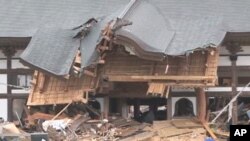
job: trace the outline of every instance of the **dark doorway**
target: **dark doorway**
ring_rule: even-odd
[[[175,105],[175,111],[174,115],[175,117],[188,116],[194,116],[193,105],[193,104],[189,99],[185,98],[182,98],[176,102]]]

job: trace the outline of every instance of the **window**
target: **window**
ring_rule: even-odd
[[[225,86],[226,87],[231,86],[231,77],[219,77],[218,82],[219,82],[219,86]]]
[[[20,74],[16,75],[13,75],[13,78],[12,85],[15,85],[27,88],[31,86],[31,82],[32,76],[28,74]]]

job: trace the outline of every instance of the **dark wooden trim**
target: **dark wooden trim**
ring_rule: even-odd
[[[236,56],[249,56],[250,58],[250,54],[239,54]],[[218,56],[225,56],[223,57],[227,56],[230,56],[230,54],[221,54]]]
[[[13,75],[14,74],[32,74],[34,71],[30,69],[27,69],[20,68],[16,69],[12,69],[10,70],[4,69],[0,69],[0,74],[7,74],[8,73]]]
[[[238,80],[237,76],[238,78],[237,74],[236,61],[238,59],[234,60],[231,59],[231,67],[232,65],[231,69],[232,73],[231,71],[232,75],[232,92],[231,96],[233,97],[237,95],[237,88]],[[237,98],[234,103],[233,101],[232,116],[232,123],[233,125],[237,125],[238,121],[238,114],[237,114],[238,112],[237,108],[238,106],[237,101],[238,103]]]
[[[167,120],[171,120],[172,118],[172,98],[171,94],[170,94],[167,99]]]
[[[230,91],[228,92],[206,92],[206,96],[209,97],[231,97],[231,93]],[[172,97],[194,97],[196,96],[195,93],[196,92],[173,92],[171,93]],[[242,97],[247,97],[245,98],[249,97],[250,99],[250,91],[248,92],[244,92],[239,96]]]
[[[12,60],[20,60],[20,58],[16,57],[12,57]],[[6,58],[0,58],[0,60],[7,60],[7,56]]]
[[[11,58],[11,54],[6,54],[7,58],[7,84],[11,84],[11,78],[12,76],[10,72],[12,64],[10,63],[12,63]],[[13,119],[13,99],[10,97],[8,97],[8,101],[7,105],[8,111],[7,109],[8,115],[8,121],[12,121]],[[11,95],[12,91],[11,92],[11,87],[9,86],[7,86],[7,95]]]
[[[10,98],[17,99],[27,99],[28,97],[28,93],[22,93],[14,94],[10,94],[2,93],[4,94],[0,94],[0,99],[6,99]]]

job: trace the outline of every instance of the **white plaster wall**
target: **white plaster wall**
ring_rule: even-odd
[[[0,69],[6,69],[7,67],[7,60],[0,60]]]
[[[7,93],[7,86],[6,85],[3,85],[3,84],[7,84],[7,75],[6,74],[0,74],[0,93]],[[2,84],[2,83],[4,83]],[[0,108],[1,109],[1,108]]]
[[[2,50],[0,50],[0,58],[6,58],[6,57],[2,52]]]
[[[193,108],[193,110],[196,117],[197,114],[197,110],[196,97],[174,97],[170,98],[172,99],[172,118],[174,116],[175,110],[175,105],[177,101],[183,98],[185,98],[191,101],[193,105],[194,110]]]
[[[29,69],[28,68],[28,67],[23,65],[22,62],[21,64],[19,59],[13,59],[12,62],[12,69],[23,68]]]
[[[239,56],[237,62],[236,61],[237,66],[250,66],[250,56]],[[220,55],[219,60],[218,66],[231,66],[231,62],[229,58],[229,56],[221,56]]]
[[[7,120],[7,99],[0,99],[0,108],[1,106],[0,111],[0,117],[2,117],[6,122]]]

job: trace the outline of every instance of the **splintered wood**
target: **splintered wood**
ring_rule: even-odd
[[[157,132],[156,141],[203,141],[205,138],[206,137],[205,132],[206,132],[202,125],[195,120],[193,119],[179,119],[181,120],[158,121],[154,121],[153,125],[153,129],[150,130],[153,132]]]
[[[68,79],[63,79],[52,77],[45,76],[44,74],[40,72],[39,72],[34,75],[33,86],[28,99],[27,105],[31,106],[34,105],[48,105],[61,104],[65,104],[73,102],[81,102],[86,103],[88,99],[88,92],[93,91],[93,81],[94,81],[93,77],[87,76],[85,75],[81,78],[71,77]]]
[[[147,93],[147,95],[158,96],[163,97],[163,96],[167,98],[168,96],[170,87],[168,85],[167,87],[165,83],[149,83],[149,87]]]

